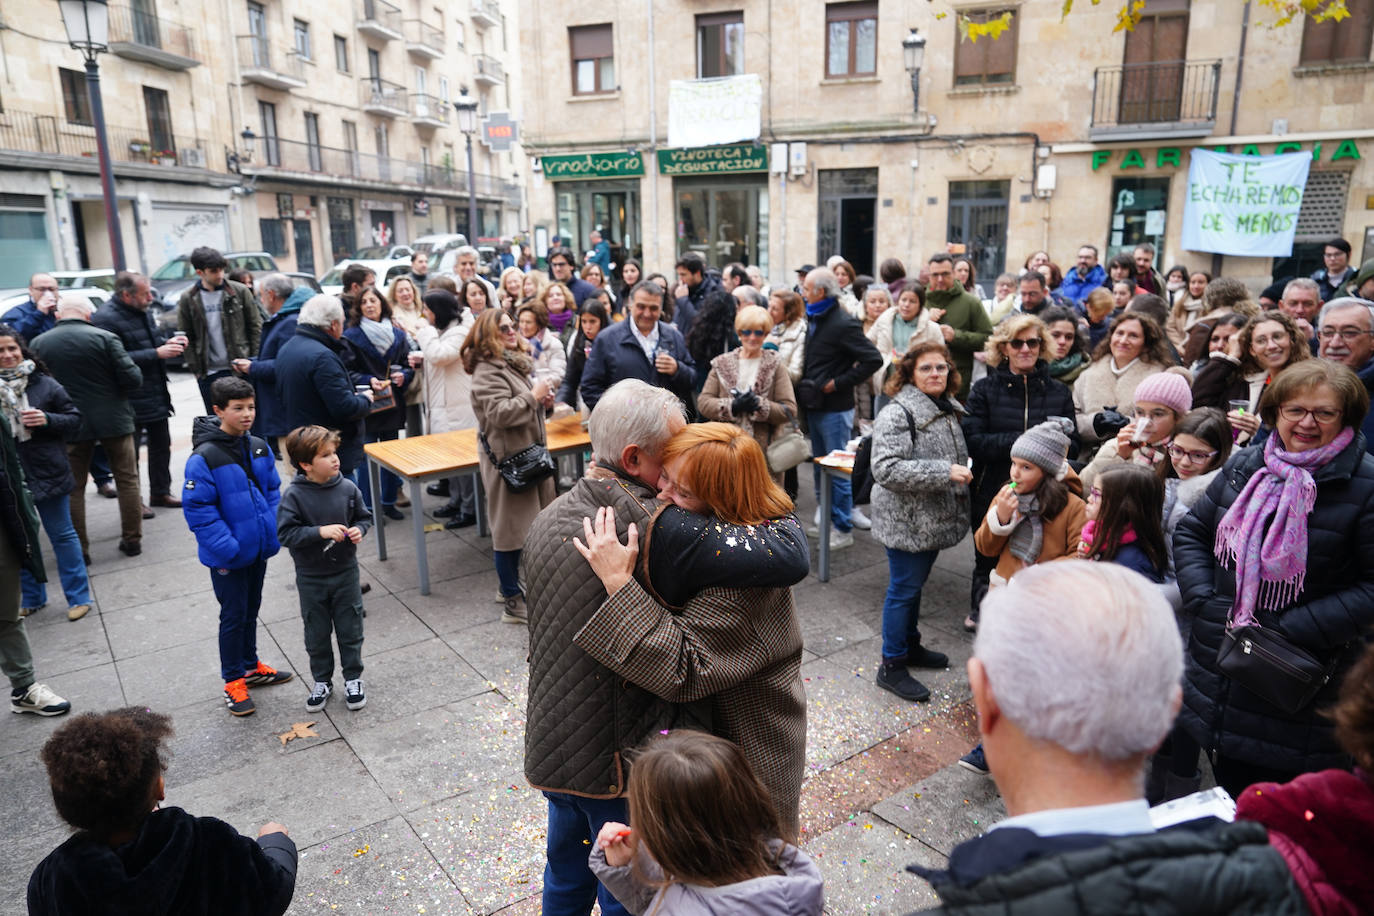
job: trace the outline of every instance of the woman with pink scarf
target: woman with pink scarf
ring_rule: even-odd
[[[1273,434],[1233,456],[1175,532],[1174,549],[1184,613],[1192,625],[1186,653],[1184,700],[1177,725],[1210,753],[1217,782],[1235,797],[1254,782],[1287,782],[1301,773],[1350,766],[1350,759],[1336,741],[1333,723],[1319,711],[1335,702],[1342,678],[1359,657],[1374,626],[1374,459],[1367,455],[1360,427],[1370,399],[1362,382],[1344,366],[1325,360],[1306,360],[1286,368],[1270,384],[1260,402],[1260,416]],[[1291,713],[1222,672],[1218,659],[1228,628],[1258,625],[1331,670],[1328,682],[1300,708]],[[1248,658],[1246,678],[1268,669]],[[1247,680],[1259,692],[1267,685]]]

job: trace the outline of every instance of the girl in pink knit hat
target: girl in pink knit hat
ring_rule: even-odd
[[[1162,471],[1175,425],[1192,407],[1192,394],[1187,376],[1181,372],[1167,371],[1148,376],[1139,383],[1134,391],[1132,421],[1120,430],[1114,439],[1104,442],[1094,459],[1085,467],[1081,475],[1085,489],[1091,487],[1098,475],[1108,467],[1127,462]]]

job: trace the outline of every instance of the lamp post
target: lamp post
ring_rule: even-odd
[[[107,0],[59,0],[60,9],[71,47],[81,52],[85,60],[86,80],[90,105],[96,133],[103,200],[114,269],[121,272],[126,266],[104,115],[97,58],[98,54],[108,50],[108,13]]]
[[[910,74],[913,93],[913,113],[919,113],[919,86],[920,72],[925,51],[926,39],[913,27],[902,41],[906,71]]]
[[[475,245],[478,233],[473,152],[473,137],[477,129],[476,116],[478,101],[468,94],[466,87],[462,87],[459,96],[452,104],[455,110],[459,129],[466,137],[466,146],[469,196],[468,207],[468,216],[470,237],[469,244]]]

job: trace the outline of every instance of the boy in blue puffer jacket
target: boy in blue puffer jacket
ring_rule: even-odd
[[[182,511],[198,543],[200,561],[210,568],[213,587],[220,606],[219,648],[226,706],[234,716],[246,716],[256,711],[247,687],[287,683],[293,676],[264,664],[257,656],[256,627],[268,559],[279,551],[275,517],[280,499],[280,482],[272,453],[263,439],[248,435],[256,415],[254,386],[238,376],[218,379],[211,385],[211,399],[215,417],[199,417],[193,422],[193,452],[186,464]]]

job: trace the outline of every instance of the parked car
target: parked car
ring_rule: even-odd
[[[163,310],[174,310],[182,293],[196,282],[197,278],[190,261],[190,254],[177,256],[154,272],[150,277],[151,285]],[[229,267],[227,272],[239,269],[247,269],[257,280],[270,273],[278,272],[277,264],[271,255],[262,251],[228,252],[224,255]]]
[[[408,245],[397,244],[388,246],[372,246],[360,249],[354,253],[351,260],[394,260],[403,258],[408,260],[412,253],[412,248]]]
[[[68,271],[55,271],[51,274],[57,281],[60,289],[77,289],[91,287],[102,289],[107,293],[113,293],[116,273],[112,268],[95,269]]]
[[[424,253],[429,256],[430,270],[435,271],[444,254],[452,250],[469,244],[466,236],[460,233],[445,233],[423,236],[412,241],[412,248],[414,252]]]
[[[29,295],[27,287],[11,289],[0,290],[0,315],[3,315],[15,307],[29,301]],[[69,291],[82,295],[89,299],[94,309],[97,310],[110,300],[110,293],[100,287],[92,286],[83,286],[75,289],[63,290],[64,294]]]
[[[320,278],[319,285],[324,293],[337,296],[341,294],[343,289],[342,280],[343,271],[352,264],[361,264],[369,268],[377,275],[379,288],[385,295],[389,288],[390,282],[397,276],[408,273],[410,269],[410,262],[408,257],[404,259],[372,260],[346,259],[338,262],[324,275]]]

